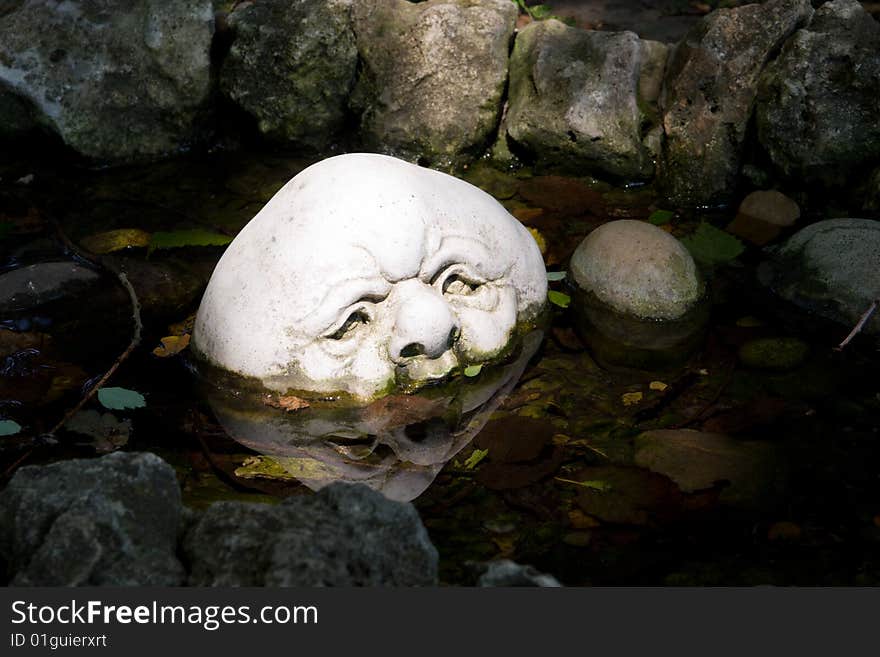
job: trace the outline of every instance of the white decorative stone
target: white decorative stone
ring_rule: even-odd
[[[573,253],[570,266],[572,277],[581,288],[592,293],[601,301],[622,313],[648,319],[671,320],[681,318],[702,297],[703,287],[691,255],[679,241],[661,229],[646,222],[631,220],[619,220],[604,224],[589,234]]]
[[[397,387],[413,387],[442,377],[469,364],[486,362],[505,352],[519,324],[536,318],[546,301],[546,277],[542,258],[532,236],[488,194],[452,176],[377,154],[349,154],[330,158],[309,167],[286,184],[230,244],[213,273],[197,315],[193,338],[195,352],[219,368],[258,379],[271,391],[301,390],[325,393],[345,392],[359,399],[372,399]]]

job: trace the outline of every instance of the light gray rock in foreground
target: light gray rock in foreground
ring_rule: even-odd
[[[9,0],[0,10],[0,97],[12,93],[34,105],[37,121],[57,132],[68,146],[93,159],[121,162],[152,158],[181,150],[194,138],[194,121],[211,91],[209,51],[215,23],[211,0],[82,0],[77,2],[50,0]],[[6,100],[0,106],[8,110],[13,102]]]
[[[817,222],[799,231],[773,252],[772,257],[759,268],[759,279],[776,294],[805,310],[848,327],[852,328],[874,300],[880,298],[880,221],[850,218],[843,218]],[[880,335],[880,316],[876,313],[863,328],[863,333]]]
[[[554,20],[529,23],[517,36],[510,66],[510,96],[506,127],[508,136],[541,164],[562,168],[573,172],[600,171],[627,179],[647,178],[654,171],[650,156],[642,144],[642,114],[639,95],[640,82],[649,96],[657,93],[657,84],[650,74],[642,78],[642,63],[647,61],[647,73],[655,72],[665,59],[665,48],[648,47],[632,31],[619,33],[581,30]]]
[[[486,571],[479,578],[478,585],[482,587],[558,587],[562,586],[556,578],[551,575],[541,573],[532,566],[519,564],[507,559],[490,562]]]
[[[342,127],[346,117],[348,96],[354,84],[358,57],[347,4],[341,1],[311,0],[262,0],[255,3],[246,3],[229,15],[229,25],[235,30],[235,40],[223,64],[220,88],[230,99],[255,118],[260,132],[273,140],[324,148]]]
[[[810,0],[770,0],[764,3],[714,11],[697,24],[675,48],[667,70],[664,92],[661,102],[666,139],[660,166],[661,181],[666,194],[672,202],[684,206],[699,206],[727,201],[736,188],[748,123],[752,113],[759,77],[768,59],[796,29],[806,23],[812,14]]]
[[[191,566],[190,583],[194,585],[231,586],[426,586],[436,585],[438,556],[413,505],[391,501],[365,486],[336,483],[324,488],[313,496],[289,498],[277,505],[220,502],[213,504],[189,530],[184,540],[184,551]]]
[[[0,497],[0,554],[6,562],[11,585],[27,586],[170,586],[183,584],[185,577],[184,570],[176,556],[177,534],[182,511],[179,486],[173,469],[157,456],[147,453],[114,453],[98,459],[72,460],[45,466],[24,467],[18,470]]]
[[[778,58],[768,66],[761,79],[756,112],[759,140],[778,169],[784,174],[798,179],[819,180],[841,183],[853,172],[880,157],[880,24],[869,15],[856,0],[834,0],[819,8],[809,26],[796,32],[786,44]]]
[[[363,67],[352,100],[353,109],[360,115],[361,136],[367,148],[413,160],[419,158],[429,165],[446,166],[480,155],[491,142],[498,124],[508,67],[508,51],[517,15],[516,5],[508,0],[431,0],[421,3],[412,3],[405,0],[353,0],[352,17]]]

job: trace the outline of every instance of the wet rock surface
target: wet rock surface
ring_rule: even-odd
[[[32,103],[38,112],[37,120],[59,134],[67,145],[90,158],[120,162],[151,158],[181,150],[194,138],[193,122],[210,92],[210,70],[209,53],[214,23],[211,3],[207,0],[187,0],[171,3],[154,0],[90,0],[78,3],[39,0],[25,3],[14,3],[0,15],[0,97],[11,93]]]
[[[653,167],[642,143],[641,125],[643,117],[639,105],[639,84],[643,54],[643,42],[633,33],[590,32],[569,27],[555,19],[527,25],[517,36],[511,60],[510,100],[507,122],[507,135],[542,164],[557,166],[571,171],[598,170],[627,179],[650,177]]]
[[[725,201],[736,188],[748,124],[751,117],[760,74],[769,58],[797,28],[805,24],[813,12],[809,0],[771,0],[765,3],[712,12],[696,25],[674,49],[666,74],[664,95],[661,102],[666,140],[663,153],[660,176],[667,195],[673,202],[688,206],[714,204]]]
[[[354,84],[358,57],[347,4],[341,1],[329,2],[309,0],[292,3],[284,0],[274,0],[269,2],[246,3],[229,15],[228,22],[235,35],[231,50],[224,61],[221,76],[221,89],[228,97],[256,119],[259,131],[272,140],[324,148],[342,127],[346,117],[347,98]]]
[[[173,469],[158,457],[148,453],[115,453],[99,459],[66,461],[46,466],[20,468],[0,496],[0,551],[7,565],[7,575],[12,585],[31,586],[133,586],[137,585],[170,586],[183,584],[185,572],[176,555],[177,532],[181,514],[181,494]]]
[[[868,309],[872,302],[880,297],[880,222],[864,219],[844,218],[821,221],[799,231],[773,252],[771,259],[764,263],[758,273],[761,282],[782,298],[807,311],[851,328]],[[875,315],[863,328],[864,333],[880,334],[880,319]]]
[[[81,295],[93,287],[100,280],[100,275],[92,269],[70,262],[46,262],[22,267],[0,275],[0,311],[7,313],[15,313],[33,310],[44,304],[64,299],[71,300]]]
[[[336,483],[324,488],[314,496],[290,498],[275,506],[225,502],[215,504],[190,528],[184,540],[184,551],[192,567],[190,584],[202,586],[429,586],[437,582],[437,552],[431,543],[416,511],[411,505],[390,501],[363,485],[349,485]]]
[[[880,125],[877,121],[880,95],[880,24],[869,15],[856,0],[836,0],[820,6],[808,27],[798,31],[787,41],[778,58],[768,66],[761,79],[756,112],[759,140],[780,172],[792,178],[843,182],[850,173],[880,157]]]
[[[401,0],[378,3],[367,0],[354,0],[352,10],[358,48],[363,66],[352,100],[353,107],[361,116],[361,139],[368,148],[412,159],[419,158],[435,166],[445,166],[482,152],[492,140],[501,111],[502,95],[507,78],[508,50],[517,14],[516,6],[506,0],[432,0],[416,4]]]

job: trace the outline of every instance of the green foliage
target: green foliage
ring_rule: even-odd
[[[98,390],[98,398],[101,404],[106,408],[112,410],[122,410],[146,407],[146,401],[143,395],[135,391],[119,387],[109,387]]]
[[[167,232],[159,232],[153,233],[149,246],[148,253],[158,249],[164,249],[194,246],[224,246],[232,242],[232,237],[204,229],[189,229]]]
[[[659,226],[664,225],[670,222],[674,216],[675,212],[660,209],[653,212],[648,218],[648,222],[654,225]]]
[[[550,302],[562,308],[568,308],[572,298],[568,295],[554,290],[548,291],[548,298]]]
[[[552,13],[552,9],[549,5],[543,4],[535,5],[530,7],[526,4],[526,0],[513,0],[518,7],[521,13],[527,15],[534,20],[544,20],[555,19],[571,26],[575,26],[575,19],[568,17],[562,17]]]
[[[547,275],[547,282],[554,282],[561,281],[565,279],[567,275],[567,271],[548,271],[546,275]]]
[[[693,234],[681,240],[696,261],[710,267],[726,263],[735,259],[743,252],[745,247],[737,238],[722,230],[717,228],[706,222],[702,222]]]
[[[464,370],[464,375],[467,377],[475,377],[479,375],[482,369],[482,364],[478,364],[474,365],[467,366]]]
[[[7,436],[14,435],[20,432],[22,428],[20,424],[12,420],[0,420],[0,436]]]
[[[473,470],[488,454],[488,450],[475,449],[470,456],[466,459],[464,463],[464,467],[469,470]]]

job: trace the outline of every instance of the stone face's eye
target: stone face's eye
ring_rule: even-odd
[[[341,340],[354,331],[359,326],[369,323],[370,319],[365,310],[361,309],[357,309],[349,314],[345,321],[332,333],[325,337],[332,340]]]
[[[432,283],[445,295],[471,295],[486,282],[474,273],[466,265],[460,264],[454,264],[444,268],[434,276]]]
[[[479,288],[481,284],[476,282],[470,281],[459,275],[452,275],[444,281],[442,288],[443,294],[467,295],[471,294]]]

